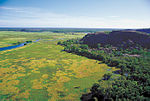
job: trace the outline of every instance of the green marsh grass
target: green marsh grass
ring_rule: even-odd
[[[110,67],[104,64],[99,64],[100,61],[89,59],[88,58],[69,53],[64,52],[62,46],[57,45],[58,40],[66,40],[72,38],[82,37],[86,34],[80,33],[73,35],[66,34],[62,33],[54,33],[48,32],[38,33],[16,32],[8,32],[2,31],[0,34],[0,47],[4,47],[12,43],[20,41],[24,42],[25,41],[29,40],[42,39],[35,43],[31,43],[25,46],[18,48],[4,51],[0,51],[0,101],[12,101],[16,100],[23,101],[73,101],[79,101],[82,94],[89,91],[90,87],[102,77],[107,71]],[[111,72],[113,71],[108,71]]]

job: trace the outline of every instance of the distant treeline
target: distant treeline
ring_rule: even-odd
[[[104,31],[108,31],[117,30],[115,29],[106,29],[108,28],[105,29],[101,28],[103,29],[93,28],[0,28],[0,31],[14,31],[29,32],[48,32],[61,33],[76,32],[86,32],[84,33],[88,32],[95,33],[93,32]]]
[[[48,32],[61,33],[76,32],[86,32],[84,33],[88,32],[93,33],[101,31],[106,31],[119,30],[123,30],[123,29],[111,28],[0,28],[0,31],[15,31],[30,32],[46,32],[47,31]],[[144,29],[125,29],[126,30],[134,30],[147,33],[150,33],[150,28],[146,28]]]
[[[99,83],[94,84],[90,89],[90,93],[86,94],[83,94],[81,98],[82,101],[150,101],[150,63],[149,65],[150,59],[150,53],[148,49],[144,49],[141,47],[130,50],[126,49],[120,49],[110,46],[112,45],[107,45],[103,46],[100,44],[96,45],[98,46],[94,48],[89,47],[87,44],[83,44],[83,42],[79,39],[72,39],[70,40],[65,41],[61,42],[62,41],[58,42],[58,44],[64,46],[64,51],[71,53],[77,54],[83,56],[93,59],[99,60],[108,65],[114,67],[121,68],[120,72],[121,76],[117,78],[110,79],[112,75],[112,74],[109,73],[104,75],[102,79],[100,77]],[[102,85],[104,81],[105,82],[104,85]],[[102,86],[106,85],[105,86],[105,87]]]

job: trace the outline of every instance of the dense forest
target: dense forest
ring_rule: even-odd
[[[111,45],[118,48],[125,48],[123,49],[130,48],[138,48],[138,45],[142,46],[144,48],[150,48],[150,38],[149,34],[142,32],[132,30],[130,31],[113,31],[108,33],[110,34],[107,34],[104,32],[90,33],[85,36],[82,40],[84,44],[87,44],[92,47],[97,47],[98,42],[99,43],[103,46],[107,45]]]
[[[89,93],[88,94],[84,94],[81,96],[81,100],[84,101],[97,101],[95,100],[102,101],[117,101],[119,100],[124,101],[128,100],[139,101],[149,101],[150,99],[150,63],[149,65],[150,59],[150,50],[139,45],[135,46],[137,47],[127,48],[115,47],[110,44],[103,45],[99,42],[96,47],[92,47],[87,44],[83,43],[83,39],[70,39],[72,40],[62,41],[64,42],[59,41],[58,44],[64,46],[64,51],[71,53],[76,54],[101,61],[109,66],[113,67],[120,68],[120,71],[116,71],[121,75],[113,79],[112,76],[114,74],[109,73],[105,74],[103,78],[99,78],[100,80],[92,86]]]

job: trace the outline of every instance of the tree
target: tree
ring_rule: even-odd
[[[61,41],[60,41],[56,44],[61,45]]]
[[[79,47],[83,49],[88,49],[88,45],[84,44],[83,44]]]
[[[98,50],[99,48],[100,50],[101,45],[99,42],[97,45]]]
[[[108,74],[104,74],[103,79],[104,80],[109,80],[112,75],[111,73],[106,73]]]

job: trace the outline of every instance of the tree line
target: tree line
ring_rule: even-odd
[[[58,44],[64,46],[64,51],[71,53],[77,54],[83,56],[101,61],[109,66],[113,67],[120,68],[120,72],[121,76],[117,78],[112,80],[110,79],[112,75],[113,74],[105,74],[102,80],[100,77],[99,83],[94,84],[91,88],[90,93],[81,95],[81,100],[86,101],[95,101],[96,98],[99,101],[109,100],[110,101],[122,100],[125,101],[127,100],[146,101],[150,100],[150,70],[149,72],[150,63],[149,65],[150,59],[150,53],[148,49],[144,49],[141,47],[137,49],[125,49],[127,50],[122,49],[118,49],[110,45],[102,46],[98,43],[97,48],[92,48],[85,44],[79,39],[69,39],[71,40],[63,41],[64,42],[59,41]],[[109,86],[105,87],[101,86],[101,82],[104,82],[108,82]]]

